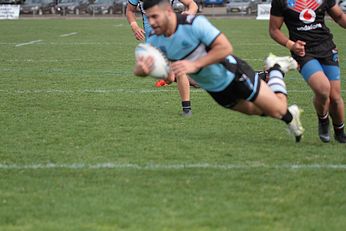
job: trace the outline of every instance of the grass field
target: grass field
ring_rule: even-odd
[[[301,143],[295,144],[282,122],[266,118],[244,116],[221,108],[202,90],[192,88],[193,117],[180,118],[180,102],[175,84],[162,88],[155,88],[153,78],[141,79],[133,76],[134,50],[137,43],[124,19],[109,19],[33,20],[0,21],[0,231],[30,230],[34,231],[63,230],[203,230],[346,230],[346,146],[335,143],[322,144],[317,137],[317,123],[311,101],[312,93],[296,71],[286,75],[290,104],[296,103],[305,110],[302,119],[306,132]],[[280,55],[288,55],[288,51],[273,42],[267,34],[267,21],[214,19],[215,25],[224,32],[234,45],[235,53],[257,69],[262,67],[264,57],[270,52]],[[340,51],[343,85],[342,93],[345,99],[346,59],[345,31],[332,23],[327,23],[333,32]]]

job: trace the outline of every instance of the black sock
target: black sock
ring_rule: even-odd
[[[268,75],[268,71],[257,71],[258,76],[263,80],[267,82],[268,81],[267,77]]]
[[[320,124],[325,125],[329,124],[329,115],[327,112],[325,115],[321,116],[317,114],[318,118]]]
[[[334,124],[333,122],[334,131],[336,136],[343,136],[344,134],[344,124],[343,122],[340,124]]]
[[[189,101],[182,101],[182,108],[184,112],[189,112],[191,109],[191,102]]]
[[[280,119],[283,121],[287,124],[288,124],[293,120],[293,116],[292,115],[289,111],[288,108],[286,114]]]
[[[278,64],[276,64],[268,70],[268,72],[269,74],[272,70],[276,70],[281,72],[284,78],[285,74],[281,69],[280,65]]]

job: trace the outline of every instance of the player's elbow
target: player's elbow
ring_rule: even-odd
[[[279,28],[269,27],[269,34],[272,39],[276,41],[279,36],[279,35],[281,31]]]
[[[270,27],[269,28],[269,34],[272,39],[274,39],[275,35],[274,37],[275,33],[275,29],[274,29]]]
[[[233,46],[230,44],[229,43],[228,54],[233,54]]]
[[[346,15],[344,12],[340,17],[338,21],[337,22],[342,28],[346,29]]]
[[[232,47],[231,43],[226,43],[228,44],[224,44],[224,46],[220,49],[223,51],[224,57],[228,57],[226,56],[233,54],[233,45]]]
[[[230,41],[222,34],[216,41],[215,43],[218,45],[220,51],[222,51],[222,55],[223,53],[225,57],[233,53],[233,47]]]

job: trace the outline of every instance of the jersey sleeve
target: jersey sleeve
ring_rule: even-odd
[[[204,44],[208,47],[209,46],[213,43],[215,39],[219,36],[221,32],[207,20],[207,18],[203,16],[196,16],[196,17],[193,22],[192,25],[194,35]]]
[[[274,16],[283,17],[283,4],[284,4],[282,0],[272,0],[270,12],[270,14]]]
[[[132,5],[137,6],[139,4],[139,0],[128,0],[128,4],[129,3]]]
[[[334,0],[328,0],[326,1],[327,5],[327,9],[329,9],[333,7],[336,3],[336,1]]]

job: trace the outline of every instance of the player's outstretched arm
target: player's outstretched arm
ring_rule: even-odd
[[[172,71],[173,71],[176,76],[184,75],[185,74],[194,73],[206,66],[223,61],[228,55],[232,54],[233,50],[231,43],[228,40],[223,34],[220,34],[211,45],[211,48],[206,55],[200,58],[195,61],[191,61],[185,60],[177,61],[171,64]]]
[[[129,3],[127,5],[126,12],[126,16],[127,20],[130,25],[136,39],[142,41],[146,40],[145,39],[145,33],[143,29],[137,24],[136,19],[136,15],[137,7]]]
[[[233,48],[230,42],[226,37],[224,34],[220,34],[213,42],[210,47],[210,49],[207,54],[208,55],[204,56],[197,60],[195,62],[196,67],[199,69],[208,65],[212,64],[217,63],[224,60],[227,56],[233,53]]]

